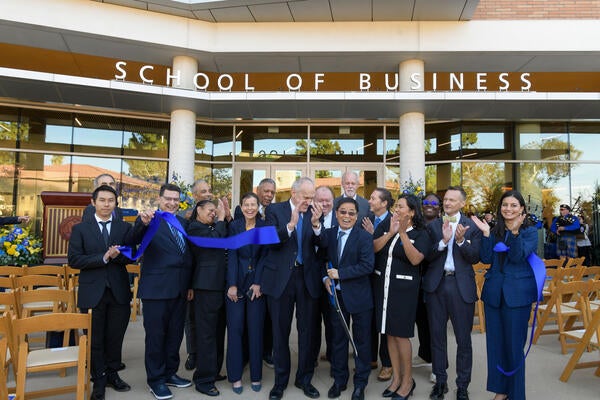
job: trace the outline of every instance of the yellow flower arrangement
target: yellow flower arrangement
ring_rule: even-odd
[[[423,179],[419,179],[415,182],[413,181],[412,176],[409,176],[409,179],[405,181],[401,184],[401,190],[402,194],[411,194],[421,199],[425,198],[425,189],[424,191],[425,185]]]
[[[192,186],[186,183],[180,178],[178,174],[173,173],[172,178],[172,183],[178,186],[181,189],[179,205],[179,210],[186,210],[190,208],[193,208],[195,204],[192,193]]]
[[[22,228],[16,225],[8,225],[0,227],[0,243],[2,243],[0,250],[0,265],[16,265],[16,266],[40,264],[42,259],[42,240],[30,234],[30,227]]]

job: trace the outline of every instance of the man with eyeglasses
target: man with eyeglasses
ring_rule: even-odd
[[[370,279],[374,263],[374,253],[371,233],[356,227],[359,211],[358,203],[353,198],[342,198],[336,206],[336,219],[339,226],[324,230],[321,234],[321,229],[315,229],[318,246],[324,250],[330,268],[322,271],[323,276],[322,280],[329,294],[334,296],[345,321],[352,319],[352,334],[356,347],[355,358],[355,371],[353,379],[354,388],[351,400],[363,400],[371,368],[371,330],[373,306],[373,298]],[[332,345],[331,360],[334,382],[328,392],[328,398],[339,398],[342,391],[346,390],[349,378],[348,355],[349,340],[341,317],[335,310],[330,313],[332,332]],[[321,212],[317,206],[315,213]]]
[[[179,231],[163,220],[144,253],[139,284],[138,295],[143,301],[143,318],[145,333],[145,364],[148,384],[151,392],[157,400],[165,400],[174,397],[168,386],[183,388],[191,386],[191,381],[178,376],[177,371],[180,363],[179,350],[183,339],[186,304],[194,297],[191,287],[191,280],[193,268],[192,256],[188,243]],[[180,188],[173,184],[163,184],[160,189],[158,201],[158,209],[175,215],[179,207]],[[136,221],[136,227],[146,215],[154,216],[154,211],[144,211]],[[184,230],[188,223],[184,218],[176,216]]]

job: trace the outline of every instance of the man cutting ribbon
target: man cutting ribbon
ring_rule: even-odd
[[[366,231],[355,226],[359,212],[357,202],[351,198],[342,198],[336,205],[336,216],[339,226],[322,231],[315,230],[317,244],[331,264],[331,268],[323,272],[323,282],[330,295],[335,296],[334,306],[337,312],[330,314],[333,333],[331,361],[334,382],[328,392],[328,398],[337,398],[346,387],[349,378],[348,359],[348,345],[350,337],[346,321],[352,319],[352,330],[355,341],[355,362],[354,389],[351,400],[364,400],[366,387],[371,368],[371,323],[373,308],[373,300],[370,277],[374,267],[374,253],[372,236]],[[339,282],[336,286],[333,281]]]

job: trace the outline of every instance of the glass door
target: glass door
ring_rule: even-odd
[[[292,183],[297,179],[306,175],[306,163],[300,163],[281,164],[277,163],[235,163],[234,170],[233,201],[232,207],[238,205],[242,195],[248,192],[256,192],[256,189],[261,180],[265,178],[272,178],[276,183],[276,194],[274,202],[283,201],[289,199]]]

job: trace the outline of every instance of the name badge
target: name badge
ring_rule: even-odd
[[[396,277],[396,279],[409,280],[413,280],[413,277],[409,275],[405,275],[397,274]]]

